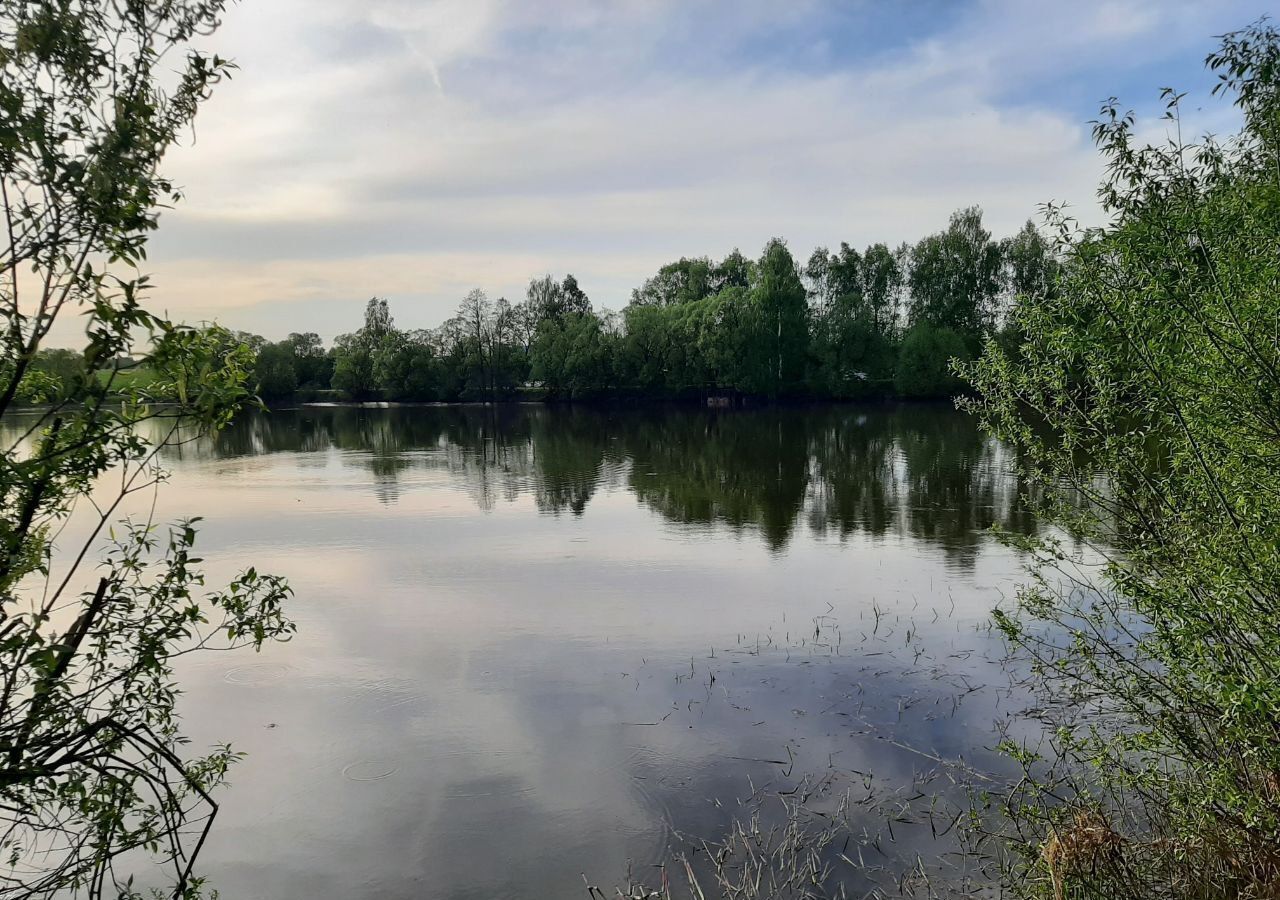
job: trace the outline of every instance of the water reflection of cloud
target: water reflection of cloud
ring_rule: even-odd
[[[213,584],[249,563],[291,578],[298,637],[257,657],[194,658],[181,673],[195,746],[226,738],[250,755],[234,772],[208,866],[227,896],[540,896],[579,889],[582,869],[603,882],[622,875],[627,859],[656,860],[672,839],[668,826],[715,836],[751,779],[783,785],[782,766],[755,761],[795,757],[794,773],[837,764],[905,783],[934,764],[918,753],[958,756],[990,743],[993,693],[977,692],[952,709],[957,683],[937,678],[940,664],[986,679],[981,624],[1020,562],[978,530],[993,520],[1020,531],[1037,527],[1020,502],[1000,447],[953,411],[887,408],[715,415],[694,411],[642,411],[621,418],[583,410],[325,410],[247,417],[213,443],[193,444],[171,458],[173,481],[159,496],[159,518],[202,513],[200,549]],[[815,656],[808,634],[828,612],[843,626],[839,657]]]
[[[983,746],[990,731],[993,691],[964,699],[963,714],[931,715],[951,690],[923,666],[808,653],[801,644],[756,655],[734,653],[735,642],[683,663],[669,656],[641,661],[634,650],[545,637],[500,639],[447,655],[419,654],[412,638],[389,649],[377,672],[356,665],[344,681],[335,674],[300,680],[277,696],[282,721],[252,746],[210,860],[230,891],[250,872],[267,896],[322,875],[315,896],[360,895],[375,883],[399,896],[416,884],[430,884],[432,896],[540,896],[574,889],[584,867],[602,881],[621,875],[627,857],[642,865],[660,859],[676,830],[713,837],[726,827],[752,782],[784,788],[805,771],[826,769],[834,758],[842,771],[875,771],[878,785],[908,785],[935,765],[908,747],[945,756]],[[254,796],[284,798],[289,821],[308,823],[285,837],[272,830],[282,822],[258,809]],[[354,785],[342,772],[354,763],[391,775]],[[797,760],[789,778],[778,764],[750,760],[786,759],[787,747]],[[895,706],[897,697],[919,698],[904,717]],[[902,828],[903,847],[920,836]],[[326,855],[348,839],[339,859]],[[283,857],[269,872],[265,860]]]

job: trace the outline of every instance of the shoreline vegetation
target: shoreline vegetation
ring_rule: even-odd
[[[166,152],[189,132],[200,104],[230,72],[228,61],[192,47],[192,40],[215,31],[225,7],[223,0],[112,3],[0,0],[0,317],[0,416],[22,404],[41,403],[0,449],[0,855],[1,897],[182,898],[208,896],[196,864],[219,808],[215,795],[240,755],[225,744],[194,748],[182,727],[176,661],[193,654],[262,647],[293,635],[287,581],[248,565],[222,582],[206,579],[195,547],[197,519],[157,522],[155,505],[139,510],[136,498],[163,483],[162,450],[222,429],[252,399],[254,356],[220,329],[187,327],[144,308],[150,280],[140,269],[160,208],[178,202],[181,193],[159,171]],[[73,314],[85,324],[82,351],[46,349],[55,324]],[[66,529],[74,514],[84,528]]]
[[[914,245],[817,250],[801,265],[777,238],[758,257],[687,258],[661,268],[618,314],[595,310],[574,276],[535,278],[517,305],[473,290],[439,329],[399,330],[385,298],[367,301],[362,326],[326,347],[314,332],[281,340],[175,323],[144,309],[146,241],[179,191],[159,174],[161,162],[229,66],[188,46],[218,27],[223,0],[68,5],[40,0],[0,0],[0,82],[6,116],[0,164],[8,248],[0,258],[0,414],[27,403],[42,410],[0,457],[0,851],[8,861],[6,896],[143,897],[133,873],[149,862],[157,895],[189,900],[204,894],[196,863],[218,807],[213,796],[240,755],[227,746],[193,753],[181,728],[176,660],[195,651],[260,647],[293,636],[288,583],[250,566],[219,588],[204,584],[193,521],[118,523],[125,499],[162,483],[161,450],[186,440],[180,421],[217,434],[257,395],[269,402],[324,393],[356,402],[495,400],[538,389],[550,400],[715,398],[719,402],[954,396],[1009,445],[1038,510],[1065,538],[1004,534],[1034,562],[1031,583],[993,617],[1038,700],[1021,721],[1044,738],[1001,745],[1025,773],[1011,786],[973,785],[974,806],[955,817],[999,868],[983,891],[1057,900],[1273,900],[1280,895],[1280,78],[1280,33],[1264,21],[1224,37],[1205,63],[1243,115],[1242,131],[1228,139],[1182,140],[1179,93],[1165,90],[1169,140],[1148,145],[1117,101],[1105,103],[1093,134],[1108,168],[1099,196],[1109,224],[1086,230],[1048,206],[1048,238],[1033,225],[997,242],[972,206]],[[791,831],[764,894],[754,833],[735,832],[750,862],[717,882],[721,897],[843,896],[844,884],[819,885],[825,832]],[[87,345],[82,352],[45,347],[56,318],[83,311]],[[94,513],[91,534],[72,548],[54,544],[75,507]],[[625,896],[671,897],[664,873],[658,890],[630,889]],[[184,59],[177,79],[159,68],[166,57]],[[689,897],[707,897],[687,865]]]
[[[1007,895],[1044,900],[1274,900],[1280,893],[1280,306],[1280,31],[1263,20],[1225,36],[1204,62],[1242,114],[1243,128],[1227,138],[1183,139],[1181,93],[1165,88],[1167,140],[1144,144],[1134,116],[1113,99],[1104,104],[1093,133],[1108,170],[1098,195],[1110,221],[1105,228],[1081,229],[1057,208],[1046,209],[1046,222],[1057,236],[1053,289],[1021,296],[1001,340],[990,336],[979,359],[956,367],[975,392],[960,402],[993,434],[1014,447],[1017,473],[1038,491],[1036,510],[1055,529],[1046,535],[1001,535],[1028,556],[1031,579],[992,615],[1030,702],[1016,717],[1040,737],[1003,738],[999,747],[1022,771],[1002,785],[971,780],[969,808],[953,810],[983,882],[956,888],[930,883],[923,864],[867,896]],[[701,883],[688,858],[676,857],[685,883],[614,891],[628,898],[708,897],[744,898],[846,896],[845,883],[830,866],[831,816],[806,825],[801,810],[791,808],[762,851],[741,828],[704,851],[713,871]]]
[[[692,401],[714,406],[780,401],[950,397],[965,389],[952,364],[977,358],[986,340],[1016,341],[1010,325],[1020,302],[1051,292],[1059,262],[1050,241],[1030,222],[1015,235],[998,241],[983,227],[981,209],[972,207],[955,212],[944,230],[893,250],[881,242],[860,251],[843,242],[835,252],[819,247],[801,264],[780,238],[770,241],[757,261],[735,250],[723,259],[683,258],[667,265],[633,292],[630,303],[619,313],[595,309],[574,276],[532,278],[522,302],[493,301],[479,288],[466,295],[454,316],[435,329],[398,329],[386,299],[369,299],[360,329],[338,336],[328,348],[316,333],[294,333],[278,343],[244,332],[229,332],[224,340],[252,350],[257,391],[266,403],[315,401],[656,400]],[[18,397],[33,404],[70,395],[87,376],[82,358],[70,350],[49,349],[38,353]],[[125,357],[94,373],[100,381],[146,392],[161,401],[171,389],[136,361]]]
[[[1042,519],[1061,529],[1061,539],[1006,537],[1033,560],[1032,579],[993,617],[1016,659],[1026,666],[1035,706],[1023,716],[1042,727],[1040,742],[1005,741],[1004,750],[1023,767],[1023,775],[987,807],[999,814],[988,840],[1016,855],[1007,878],[1019,892],[1062,900],[1261,900],[1280,895],[1280,339],[1280,32],[1265,20],[1221,38],[1205,61],[1218,93],[1234,101],[1243,125],[1235,135],[1184,138],[1183,94],[1164,88],[1166,139],[1146,144],[1133,115],[1112,98],[1103,107],[1092,131],[1107,170],[1098,195],[1109,225],[1084,231],[1052,207],[1046,221],[1059,236],[1062,261],[1054,291],[1029,298],[1015,313],[1018,342],[989,345],[979,361],[961,368],[976,394],[962,403],[991,433],[1015,447],[1019,474],[1042,489]]]

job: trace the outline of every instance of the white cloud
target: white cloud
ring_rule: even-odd
[[[818,243],[900,241],[937,229],[957,206],[980,203],[997,233],[1014,229],[1046,199],[1069,200],[1088,216],[1100,170],[1079,111],[1028,87],[1150,61],[1154,44],[1195,64],[1224,13],[1188,3],[1102,2],[1066,5],[984,0],[922,39],[821,66],[730,54],[733,44],[825,14],[818,3],[790,4],[781,23],[776,3],[645,2],[536,4],[475,0],[368,0],[258,0],[233,7],[212,45],[241,63],[241,71],[202,111],[198,142],[173,154],[169,170],[188,189],[185,205],[165,216],[154,254],[158,305],[195,318],[216,314],[235,328],[241,315],[272,336],[305,326],[329,334],[354,324],[363,297],[387,293],[402,323],[436,324],[471,285],[518,298],[529,275],[573,270],[596,301],[617,308],[646,273],[679,255],[756,252],[770,236],[785,235],[799,255]],[[1227,25],[1244,25],[1251,14],[1233,9]]]

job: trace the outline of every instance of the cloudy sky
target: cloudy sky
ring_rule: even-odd
[[[1216,34],[1246,25],[1267,9],[1263,2],[955,0],[723,0],[544,0],[242,0],[207,46],[238,61],[240,71],[202,110],[194,139],[171,155],[167,171],[187,190],[184,205],[165,214],[151,253],[156,305],[187,321],[210,320],[275,337],[310,329],[327,337],[356,327],[365,298],[388,296],[399,325],[434,326],[474,287],[518,300],[532,274],[573,272],[598,307],[621,308],[633,287],[663,263],[684,255],[722,255],[736,246],[754,256],[771,236],[783,236],[801,258],[817,245],[896,243],[939,229],[954,208],[980,203],[997,235],[1013,231],[1046,200],[1067,201],[1087,220],[1097,220],[1092,198],[1100,170],[1087,127],[1100,101],[1113,93],[1153,119],[1159,86],[1190,87],[1196,127],[1223,131],[1233,124],[1230,108],[1209,99],[1202,61]]]

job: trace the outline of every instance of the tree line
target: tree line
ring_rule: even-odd
[[[479,288],[466,294],[452,317],[434,329],[398,329],[385,298],[369,299],[360,329],[338,336],[329,348],[315,332],[297,332],[276,343],[243,331],[225,337],[228,352],[242,344],[256,354],[253,376],[264,400],[328,396],[354,400],[442,401],[507,399],[519,396],[577,399],[625,396],[676,399],[708,396],[830,399],[951,396],[963,389],[952,362],[976,359],[988,337],[1010,347],[1018,342],[1014,312],[1021,302],[1049,297],[1062,266],[1052,243],[1030,221],[1015,235],[997,241],[984,226],[978,206],[955,211],[946,228],[914,244],[819,247],[801,264],[782,239],[772,239],[756,261],[735,250],[722,259],[684,258],[666,265],[636,289],[623,311],[596,310],[574,276],[532,278],[522,301],[492,300]],[[92,373],[80,353],[66,349],[43,349],[34,357],[18,391],[21,402],[47,403],[76,392],[87,378],[144,388],[161,401],[164,387],[128,358],[99,362]]]
[[[491,300],[482,289],[468,292],[452,317],[435,329],[397,329],[386,299],[369,299],[361,328],[338,337],[328,349],[316,333],[294,333],[276,343],[248,333],[237,336],[256,351],[259,391],[268,400],[330,392],[343,398],[420,401],[512,398],[520,394],[570,399],[622,396],[680,399],[714,394],[771,398],[945,397],[961,390],[950,361],[974,359],[989,336],[1010,340],[1010,310],[1024,297],[1050,291],[1059,265],[1051,242],[1030,223],[1015,235],[999,241],[984,227],[979,207],[956,211],[943,231],[895,248],[879,242],[860,251],[844,242],[835,252],[820,246],[801,264],[781,239],[771,240],[756,261],[735,250],[723,259],[684,258],[664,266],[637,288],[622,312],[597,311],[574,276],[533,278],[522,301]]]
[[[1239,134],[1184,143],[1177,93],[1167,89],[1169,141],[1144,145],[1131,115],[1109,100],[1094,129],[1109,174],[1099,190],[1110,225],[1080,232],[1050,209],[1056,252],[1031,228],[994,242],[973,208],[915,246],[816,252],[802,268],[778,240],[759,259],[679,260],[646,281],[620,315],[596,314],[574,280],[538,279],[520,305],[470,294],[455,319],[430,332],[396,330],[385,300],[369,302],[363,327],[326,349],[314,334],[276,343],[179,325],[142,307],[149,279],[138,270],[159,209],[180,199],[158,166],[229,65],[188,45],[217,28],[224,0],[113,4],[0,0],[0,89],[5,111],[0,166],[0,416],[27,400],[47,405],[14,425],[0,452],[0,819],[7,896],[138,897],[137,872],[156,896],[198,897],[204,882],[194,867],[218,806],[212,794],[240,755],[223,744],[197,756],[180,727],[176,660],[198,650],[254,646],[290,636],[287,583],[248,567],[220,590],[205,582],[194,550],[195,522],[115,521],[126,498],[160,484],[159,453],[196,435],[225,434],[257,383],[266,394],[311,386],[352,396],[499,397],[537,380],[554,396],[718,390],[773,396],[949,392],[950,360],[985,353],[966,368],[979,421],[1018,450],[1014,461],[1054,531],[1005,536],[1039,562],[1033,583],[994,615],[1037,696],[1001,747],[1027,770],[1005,790],[984,781],[973,794],[992,811],[967,810],[977,849],[996,847],[991,889],[1017,896],[1194,900],[1274,897],[1280,881],[1280,402],[1280,32],[1264,21],[1224,37],[1205,62],[1244,119]],[[712,503],[747,521],[731,481],[688,474],[686,459],[665,457],[671,483],[647,501],[691,519]],[[783,500],[808,495],[801,464],[826,462],[790,428],[775,428],[774,474]],[[594,487],[565,451],[546,503],[580,509]],[[46,348],[56,320],[82,311],[87,342],[79,354]],[[634,452],[657,462],[686,436],[667,429]],[[945,490],[928,459],[905,467],[919,491]],[[845,443],[831,451],[834,465],[874,462],[876,455]],[[73,508],[89,516],[87,537],[64,530]],[[88,568],[100,535],[109,540],[99,566]],[[830,497],[848,509],[866,494]]]

